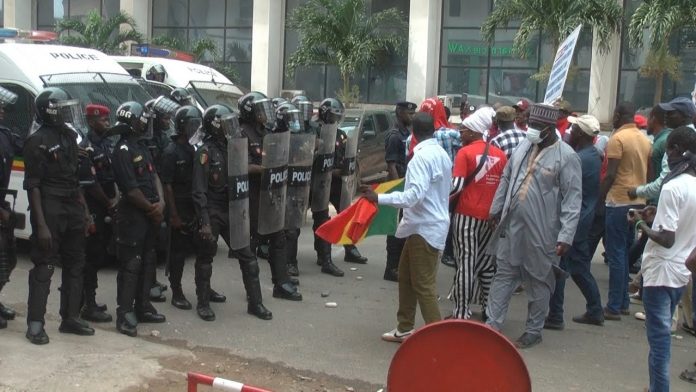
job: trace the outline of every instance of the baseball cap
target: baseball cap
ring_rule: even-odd
[[[499,108],[498,108],[495,115],[496,120],[501,121],[510,122],[515,120],[517,114],[514,108],[510,106],[503,106]]]
[[[553,104],[558,108],[558,109],[567,113],[571,113],[572,111],[572,106],[569,101],[563,100],[559,100]]]
[[[88,104],[85,108],[85,115],[88,117],[100,117],[107,116],[111,113],[110,112],[109,108],[105,106],[96,104]]]
[[[600,131],[600,124],[598,120],[594,116],[587,114],[580,116],[570,116],[567,118],[569,123],[578,125],[581,130],[588,135],[593,136],[597,135]]]
[[[672,111],[678,111],[689,118],[693,117],[696,113],[696,107],[690,98],[683,97],[678,97],[666,103],[659,103],[660,108],[667,112]]]
[[[517,110],[522,111],[526,111],[529,107],[529,101],[523,99],[519,101],[514,105],[512,107]]]

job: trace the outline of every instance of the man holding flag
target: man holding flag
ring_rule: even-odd
[[[406,239],[399,264],[399,309],[397,313],[398,327],[382,335],[383,340],[397,342],[401,342],[414,332],[416,304],[420,304],[422,316],[427,324],[441,320],[436,293],[436,275],[439,252],[444,248],[449,225],[448,201],[451,184],[452,163],[447,154],[433,137],[435,131],[432,116],[421,112],[414,115],[413,128],[414,137],[418,141],[406,172],[404,191],[378,195],[368,186],[361,187],[362,195],[371,202],[403,209],[403,217],[396,231],[397,237]]]

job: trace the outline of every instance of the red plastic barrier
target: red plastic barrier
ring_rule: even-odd
[[[188,372],[187,376],[188,386],[188,392],[198,392],[197,387],[199,384],[211,386],[215,390],[220,390],[232,392],[271,392],[267,390],[245,385],[238,382],[193,372]]]

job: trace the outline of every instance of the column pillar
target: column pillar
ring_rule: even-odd
[[[428,97],[436,95],[438,90],[441,26],[442,0],[411,0],[410,5],[407,82],[406,99],[412,102],[419,103]]]
[[[610,49],[608,53],[600,53],[599,48],[597,34],[593,34],[593,41],[590,80],[588,103],[588,113],[595,116],[601,124],[611,123],[616,102],[619,77],[619,73],[621,50],[621,45],[620,34],[615,34],[610,41]],[[618,0],[619,4],[623,4],[622,0]]]
[[[32,30],[32,1],[28,0],[4,0],[4,18],[3,22],[5,27],[12,27],[24,30]]]
[[[262,92],[270,97],[275,97],[280,95],[283,77],[284,43],[285,13],[278,10],[285,10],[285,0],[254,0],[253,9],[253,18],[251,76],[251,90]]]
[[[120,9],[135,19],[136,28],[143,36],[145,40],[149,42],[152,34],[152,0],[120,0]]]

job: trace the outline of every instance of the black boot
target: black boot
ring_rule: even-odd
[[[49,338],[45,331],[44,327],[44,323],[40,321],[30,321],[28,323],[28,327],[25,337],[33,344],[40,345],[49,344]]]
[[[202,320],[209,321],[214,321],[216,317],[209,304],[210,300],[210,278],[212,274],[212,266],[209,264],[201,264],[196,265],[195,274],[197,301],[197,313]]]
[[[146,253],[143,262],[142,273],[138,283],[140,286],[136,306],[136,314],[138,321],[142,323],[162,323],[166,321],[166,317],[158,312],[151,303],[150,294],[155,279],[156,269],[156,260],[154,256],[154,252],[151,251]]]
[[[63,319],[59,327],[59,332],[64,333],[68,333],[83,336],[91,336],[95,333],[94,329],[88,326],[86,322],[78,318],[70,318],[68,319]]]
[[[344,260],[345,262],[361,264],[366,264],[368,260],[367,258],[361,255],[357,248],[353,244],[344,246],[345,253]]]
[[[225,303],[226,301],[226,296],[218,293],[211,287],[209,290],[209,301],[215,303]]]
[[[240,268],[242,273],[243,281],[247,295],[248,306],[247,311],[249,314],[253,315],[262,320],[272,320],[272,313],[262,304],[262,296],[259,278],[259,269],[257,261],[248,259],[246,260],[240,260]]]
[[[327,274],[337,277],[342,277],[344,276],[344,272],[335,265],[332,261],[330,257],[326,258],[322,261],[322,263],[321,272]]]
[[[184,310],[188,310],[192,309],[192,304],[187,300],[182,291],[181,287],[172,286],[172,293],[171,304],[175,307]]]
[[[1,303],[0,304],[0,317],[4,318],[6,320],[14,320],[16,316],[16,313],[14,309],[7,307]]]
[[[84,304],[81,313],[81,318],[85,320],[94,322],[101,323],[111,322],[113,319],[111,315],[100,309],[100,308],[96,303],[95,298],[90,296],[91,297],[85,297]]]
[[[0,315],[0,329],[3,329],[7,328],[7,320]]]
[[[299,276],[299,270],[296,264],[287,264],[287,269],[289,277],[290,276],[295,277]]]
[[[128,336],[133,337],[137,336],[137,326],[138,322],[135,313],[131,312],[126,313],[117,313],[117,319],[116,326],[118,331],[123,334]]]
[[[283,299],[295,301],[302,301],[302,295],[298,292],[296,287],[290,282],[288,282],[278,285],[276,284],[273,289],[273,297]]]

